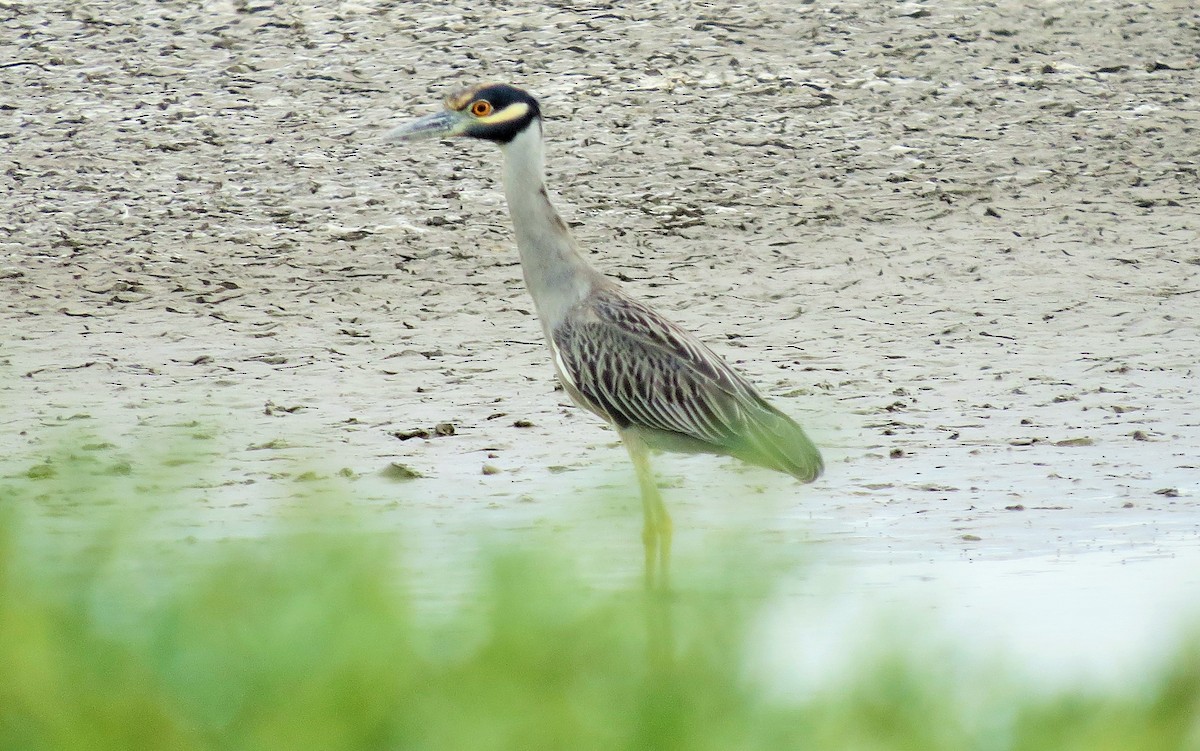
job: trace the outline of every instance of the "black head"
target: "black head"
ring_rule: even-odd
[[[537,100],[526,91],[507,84],[492,83],[473,86],[451,95],[445,101],[447,109],[466,114],[471,118],[463,135],[505,144],[536,121],[540,127],[541,112]]]
[[[433,137],[466,136],[487,140],[504,145],[529,127],[540,127],[541,113],[537,100],[524,90],[505,84],[488,83],[474,86],[458,91],[445,99],[445,110],[399,127],[390,133],[390,137],[401,140],[414,140]]]

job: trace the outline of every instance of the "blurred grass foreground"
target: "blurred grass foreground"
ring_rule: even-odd
[[[936,661],[918,655],[911,632],[879,645],[844,682],[802,697],[781,697],[765,689],[746,666],[756,621],[773,582],[746,587],[754,572],[732,572],[728,582],[683,587],[670,601],[646,596],[635,587],[598,591],[570,573],[570,553],[529,548],[484,555],[478,591],[433,618],[418,599],[420,567],[401,565],[394,536],[373,533],[352,518],[294,520],[250,539],[182,542],[145,534],[146,509],[171,507],[164,485],[133,466],[79,461],[68,451],[0,481],[0,749],[288,749],[714,749],[895,749],[1132,750],[1200,749],[1200,656],[1185,650],[1170,667],[1130,688],[1030,693],[1001,669],[947,655]]]

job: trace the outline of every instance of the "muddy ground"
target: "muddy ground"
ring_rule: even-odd
[[[800,558],[817,548],[859,564],[1036,560],[1048,566],[1170,557],[1200,542],[1200,98],[1200,12],[1188,2],[792,3],[730,5],[682,2],[624,4],[129,2],[4,3],[0,33],[0,317],[0,473],[14,483],[33,476],[64,435],[91,434],[95,463],[135,475],[157,454],[206,455],[211,461],[181,465],[169,480],[192,504],[166,530],[173,537],[250,534],[309,489],[331,483],[384,530],[417,526],[431,556],[459,545],[471,528],[540,529],[567,540],[606,577],[637,577],[640,517],[632,474],[616,436],[559,392],[522,282],[498,180],[499,153],[485,143],[387,144],[381,134],[401,121],[435,110],[445,93],[478,80],[507,80],[537,93],[547,116],[548,180],[563,213],[597,265],[708,341],[807,426],[828,457],[828,474],[812,487],[712,456],[659,459],[682,559],[704,557],[703,540],[737,521],[767,553]],[[399,480],[393,461],[424,476]]]

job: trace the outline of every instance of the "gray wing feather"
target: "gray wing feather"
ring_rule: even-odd
[[[796,423],[765,401],[745,379],[697,339],[641,303],[610,289],[596,292],[583,307],[571,312],[552,334],[561,369],[583,405],[622,428],[633,427],[682,436],[705,445],[709,449],[793,474],[803,480],[814,479],[821,471],[820,455]]]

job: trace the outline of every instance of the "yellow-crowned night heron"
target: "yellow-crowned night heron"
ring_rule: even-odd
[[[504,186],[526,284],[534,302],[562,385],[577,404],[609,422],[618,432],[635,466],[645,512],[644,541],[647,584],[666,586],[672,527],[648,463],[648,449],[724,454],[790,474],[805,483],[817,479],[823,468],[820,453],[796,422],[764,400],[752,385],[696,338],[629,295],[587,263],[550,201],[543,183],[543,131],[539,103],[526,91],[504,84],[482,84],[454,93],[445,100],[445,110],[399,127],[388,135],[396,140],[464,136],[495,142],[504,153]]]

